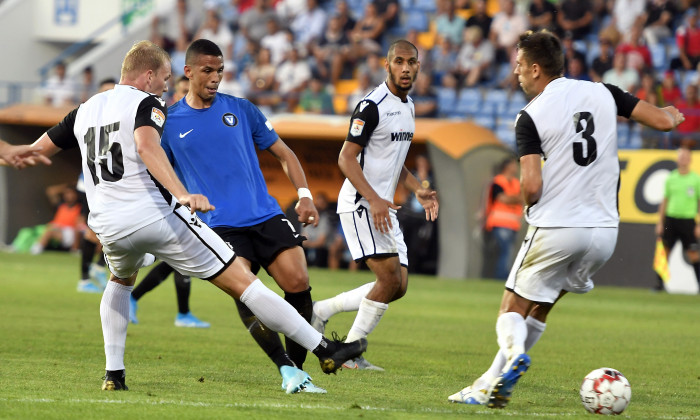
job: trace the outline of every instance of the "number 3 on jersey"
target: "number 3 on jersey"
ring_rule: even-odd
[[[597,146],[596,141],[593,135],[595,128],[592,114],[588,112],[579,112],[574,115],[574,123],[577,134],[582,132],[582,137],[586,142],[586,152],[584,152],[583,142],[577,141],[573,143],[573,156],[575,163],[581,166],[589,166],[597,157]],[[585,129],[583,126],[582,121],[585,121]]]
[[[86,144],[86,150],[87,164],[91,174],[93,182],[96,186],[100,181],[115,182],[122,179],[124,173],[122,149],[120,144],[116,142],[109,146],[109,134],[119,130],[120,123],[116,122],[99,128],[99,137],[96,139],[96,127],[90,127],[84,137],[84,141]],[[100,167],[99,175],[96,166],[96,158]],[[111,156],[111,165],[109,165],[109,156]]]

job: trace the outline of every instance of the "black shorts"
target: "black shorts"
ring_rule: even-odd
[[[214,227],[214,231],[231,246],[236,254],[252,262],[251,271],[256,274],[262,267],[266,269],[274,260],[279,253],[286,249],[300,246],[306,238],[296,231],[293,226],[284,215],[277,215],[259,224],[247,227]]]
[[[697,239],[695,236],[695,228],[696,224],[694,219],[681,219],[669,217],[665,217],[662,238],[664,246],[670,250],[675,244],[677,240],[681,241],[684,250],[697,249]]]

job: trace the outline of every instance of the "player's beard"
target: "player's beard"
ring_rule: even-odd
[[[406,87],[404,87],[400,84],[402,75],[400,75],[396,77],[392,74],[390,75],[392,82],[394,85],[399,91],[408,92],[412,89],[413,84],[415,81],[417,76],[417,72],[411,79],[411,83]]]

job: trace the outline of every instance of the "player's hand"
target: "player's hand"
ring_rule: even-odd
[[[684,114],[679,111],[676,107],[672,106],[668,106],[663,108],[664,110],[670,114],[673,119],[673,122],[674,128],[681,124],[681,123],[685,121],[685,117]]]
[[[438,216],[439,206],[439,202],[437,196],[437,192],[431,189],[419,188],[415,193],[418,202],[422,205],[425,210],[426,214],[426,221],[435,221]]]
[[[317,227],[319,222],[319,214],[312,200],[307,197],[303,197],[296,203],[295,210],[298,216],[298,221],[304,225],[302,226],[314,225],[312,226]]]
[[[201,194],[187,194],[178,198],[178,202],[183,205],[188,206],[193,215],[197,210],[204,213],[215,209],[215,207],[209,203],[208,198]]]
[[[376,200],[370,201],[370,213],[372,217],[375,229],[376,229],[383,233],[389,233],[393,228],[390,217],[389,210],[390,208],[396,210],[400,209],[401,207],[387,200],[386,200],[380,198]]]
[[[2,157],[7,164],[17,169],[22,169],[28,166],[34,166],[38,164],[51,165],[51,160],[47,157],[40,153],[43,148],[30,145],[20,145],[18,146],[9,146],[3,150],[3,154]]]
[[[700,225],[696,225],[694,232],[696,240],[698,238],[700,238]]]
[[[659,222],[659,223],[656,224],[655,229],[655,233],[657,237],[661,237],[663,233],[663,224]],[[697,237],[697,234],[696,235]]]

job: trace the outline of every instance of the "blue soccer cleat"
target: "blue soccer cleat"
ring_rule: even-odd
[[[285,366],[280,367],[280,373],[283,379],[282,388],[287,394],[299,393],[306,383],[310,383],[311,379],[307,373],[293,366],[283,365]]]
[[[136,312],[138,307],[137,300],[133,298],[134,297],[130,295],[129,300],[130,298],[129,315],[129,321],[134,324],[138,324],[138,320],[136,316]]]
[[[77,286],[77,291],[83,293],[90,293],[101,294],[104,290],[91,282],[86,280],[80,280]]]
[[[513,389],[522,375],[526,372],[529,367],[531,362],[530,357],[524,353],[513,358],[511,363],[496,380],[494,380],[492,389],[487,406],[490,408],[505,408],[510,399]]]
[[[89,276],[93,279],[98,282],[103,289],[107,287],[108,277],[106,269],[104,266],[100,266],[96,264],[91,264],[89,271]]]
[[[195,328],[209,328],[211,323],[205,322],[200,320],[196,317],[190,312],[186,314],[180,314],[180,313],[176,316],[175,323],[174,323],[176,327]]]

